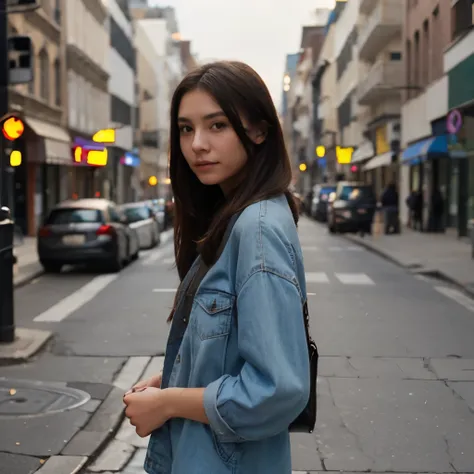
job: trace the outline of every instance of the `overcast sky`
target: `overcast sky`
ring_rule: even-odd
[[[301,37],[301,26],[311,23],[310,11],[319,7],[334,7],[335,0],[167,0],[149,0],[149,4],[176,7],[179,28],[183,38],[192,40],[193,52],[198,54],[200,59],[232,59],[244,61],[256,69],[266,82],[277,105],[280,101],[283,74],[286,54],[296,52],[299,48]]]

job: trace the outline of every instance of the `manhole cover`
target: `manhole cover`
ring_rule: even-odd
[[[83,391],[56,384],[49,384],[35,381],[19,380],[0,378],[0,418],[9,417],[35,417],[57,413],[77,408],[84,404],[90,400],[90,395]]]

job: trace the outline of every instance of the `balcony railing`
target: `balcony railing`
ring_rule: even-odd
[[[358,40],[359,50],[359,55],[362,59],[369,60],[373,60],[376,56],[397,34],[401,34],[402,29],[403,7],[403,3],[399,0],[379,0],[376,6],[368,18],[365,24],[360,27]]]
[[[362,79],[357,90],[357,98],[360,105],[370,105],[379,100],[388,97],[392,97],[400,94],[400,89],[403,85],[404,78],[402,61],[379,60],[370,70],[363,81]]]

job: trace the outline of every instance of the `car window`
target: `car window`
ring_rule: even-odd
[[[150,217],[148,208],[143,206],[132,207],[126,208],[123,211],[129,222],[134,223],[132,222],[137,222],[148,219]]]
[[[336,189],[336,187],[332,186],[328,186],[326,187],[322,187],[319,193],[319,198],[323,201],[324,201],[328,200],[330,193],[335,191]]]
[[[117,210],[117,209],[113,207],[109,207],[108,209],[111,221],[111,222],[118,223],[120,222],[120,215]]]
[[[63,209],[56,209],[51,212],[48,218],[47,223],[49,225],[57,225],[81,223],[99,223],[103,222],[103,218],[102,214],[100,210],[90,209],[65,208]]]
[[[375,200],[373,191],[371,187],[363,186],[344,186],[341,191],[340,195],[338,197],[339,200],[350,201],[371,201]]]

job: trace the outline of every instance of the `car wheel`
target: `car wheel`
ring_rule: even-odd
[[[122,260],[120,254],[120,253],[117,249],[117,252],[113,260],[110,264],[110,271],[114,273],[120,272],[122,270],[124,262]]]
[[[60,263],[54,262],[42,261],[40,262],[43,267],[44,271],[47,273],[60,273],[61,270],[63,265]]]

